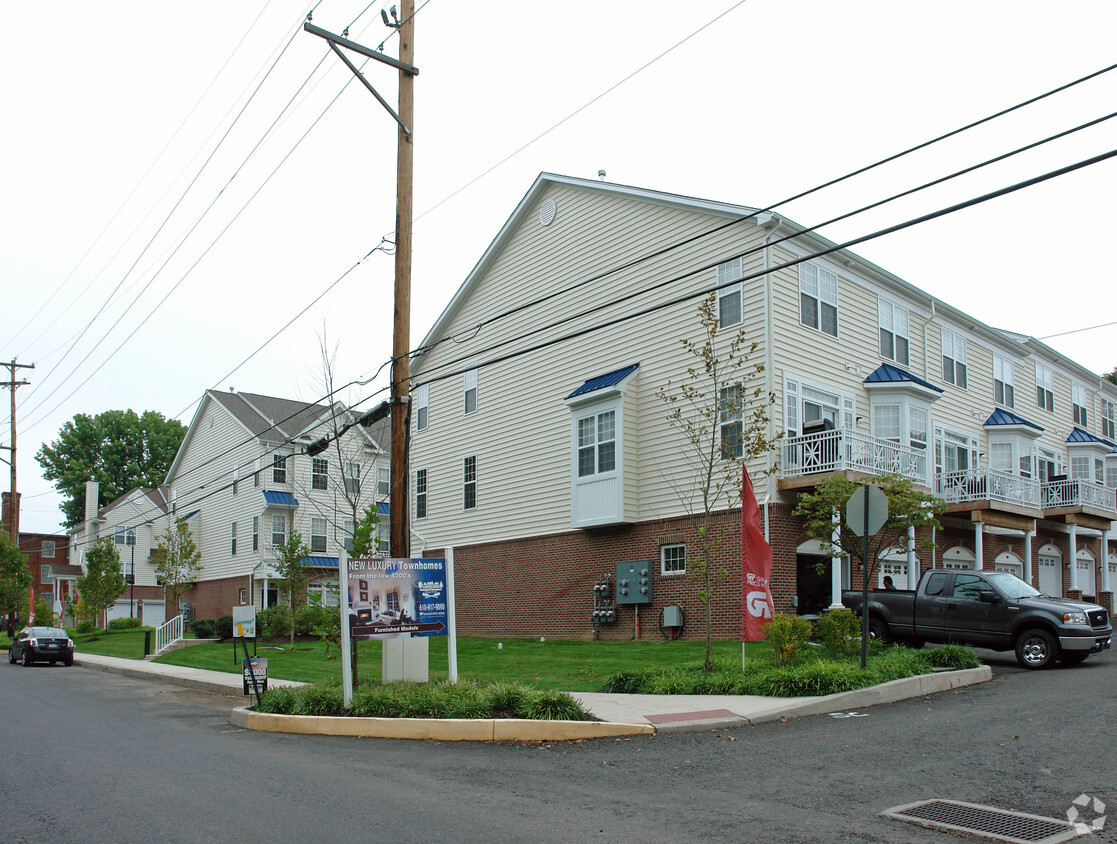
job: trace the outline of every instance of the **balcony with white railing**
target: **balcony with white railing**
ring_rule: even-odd
[[[1037,480],[986,467],[940,473],[935,478],[935,494],[946,502],[948,512],[970,509],[977,505],[1018,512],[1026,510],[1028,515],[1039,516],[1041,508],[1041,483]]]
[[[811,476],[838,473],[857,475],[898,474],[920,485],[928,484],[927,455],[925,450],[901,445],[893,441],[842,429],[835,429],[786,438],[782,441],[780,471],[782,488],[792,488],[810,485]]]
[[[1117,490],[1087,480],[1063,478],[1059,480],[1049,481],[1043,485],[1042,504],[1045,514],[1053,510],[1057,514],[1080,512],[1096,515],[1111,520],[1117,518]]]

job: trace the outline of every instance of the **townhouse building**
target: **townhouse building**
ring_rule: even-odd
[[[777,611],[814,613],[840,602],[840,590],[860,582],[845,559],[825,559],[793,513],[798,496],[836,472],[855,478],[896,471],[947,505],[930,550],[897,547],[878,574],[912,586],[923,569],[935,566],[1004,569],[1053,594],[1082,595],[1112,606],[1117,477],[1116,386],[1033,338],[994,328],[781,216],[742,206],[544,173],[532,186],[429,332],[413,365],[410,458],[412,553],[429,555],[454,547],[459,623],[466,633],[622,637],[658,635],[668,606],[698,618],[697,587],[685,574],[698,544],[693,488],[680,438],[657,391],[682,380],[694,362],[679,341],[699,338],[697,302],[713,290],[721,326],[755,343],[751,360],[763,364],[760,393],[774,395],[767,434],[782,437],[776,449],[748,464],[774,555],[773,590]],[[728,573],[715,606],[715,635],[733,638],[740,631],[740,513],[726,510],[717,516],[726,534],[714,564]],[[605,625],[595,617],[595,585],[630,563],[650,581],[647,603],[620,604]],[[742,417],[723,411],[719,422],[729,460]]]
[[[324,603],[336,605],[340,549],[351,546],[355,524],[370,506],[379,512],[378,543],[386,548],[388,540],[389,454],[379,445],[387,435],[386,419],[364,428],[349,409],[339,403],[310,403],[255,394],[208,390],[203,396],[163,484],[155,490],[133,490],[97,512],[89,512],[70,537],[75,560],[99,537],[112,536],[120,552],[122,569],[129,575],[134,557],[136,609],[126,593],[110,611],[110,616],[140,611],[145,624],[153,624],[160,608],[166,620],[182,612],[187,618],[229,615],[233,606],[252,604],[260,609],[279,603],[284,594],[276,572],[277,550],[296,531],[311,552],[303,562],[314,570],[309,591]],[[201,569],[177,607],[163,607],[164,589],[156,574],[153,552],[178,519],[183,519],[200,554]],[[314,455],[306,454],[308,445],[350,426],[326,449]],[[96,502],[96,494],[87,492],[86,500]]]

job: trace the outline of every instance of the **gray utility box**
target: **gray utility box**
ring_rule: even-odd
[[[653,596],[652,572],[653,560],[637,560],[617,563],[616,592],[616,604],[651,604]]]
[[[662,627],[683,627],[683,613],[682,608],[678,605],[672,605],[664,607],[662,614]]]

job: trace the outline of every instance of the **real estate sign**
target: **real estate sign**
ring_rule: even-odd
[[[349,631],[353,639],[394,638],[404,636],[420,637],[446,635],[447,623],[446,560],[439,558],[350,558],[347,569],[347,598]]]
[[[256,638],[256,610],[254,606],[237,606],[232,608],[233,628],[233,634],[234,638]]]
[[[261,694],[267,691],[267,658],[243,658],[242,665],[243,695],[253,694],[253,676],[255,677],[256,687]]]

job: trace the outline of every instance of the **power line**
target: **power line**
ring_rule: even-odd
[[[1066,331],[1054,334],[1046,335],[1035,338],[1041,340],[1045,340],[1098,329],[1113,326],[1117,326],[1117,321],[1115,321]]]

